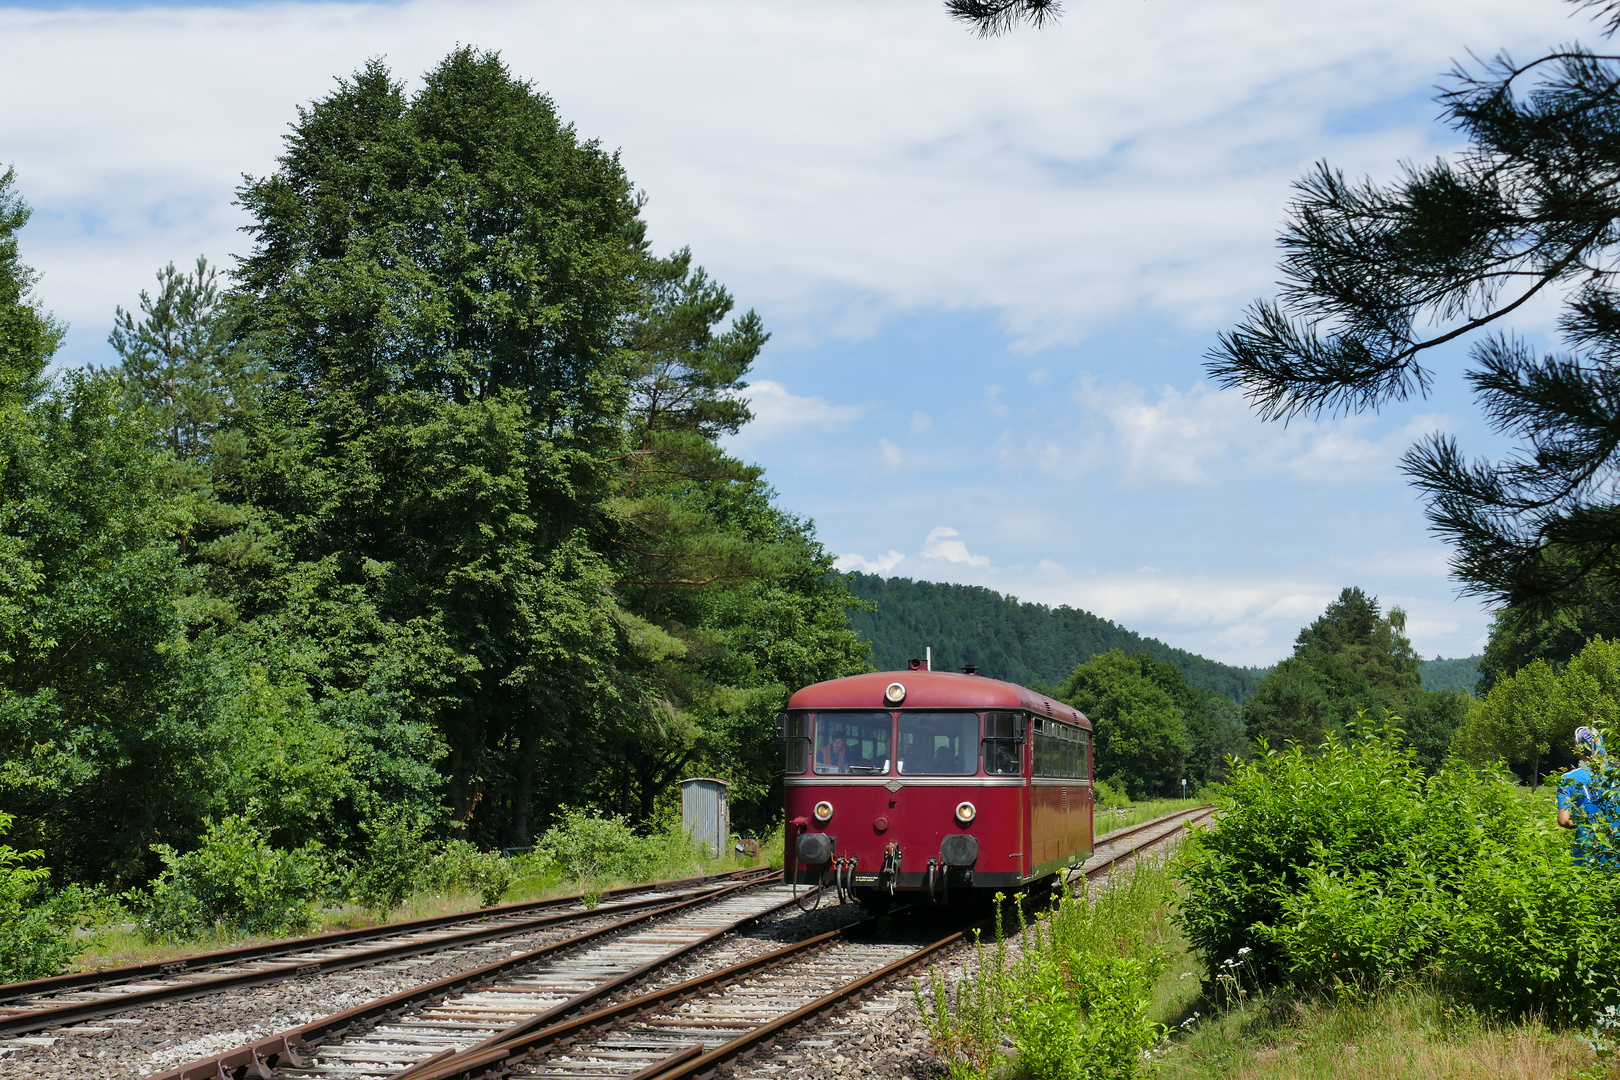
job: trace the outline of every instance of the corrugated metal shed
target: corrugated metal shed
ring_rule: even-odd
[[[689,778],[681,781],[683,828],[706,846],[712,856],[718,858],[725,854],[729,837],[729,815],[727,801],[727,781],[711,778]]]

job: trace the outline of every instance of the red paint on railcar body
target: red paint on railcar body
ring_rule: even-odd
[[[1076,709],[1017,685],[976,675],[913,670],[859,675],[807,686],[792,696],[782,722],[786,749],[787,871],[801,883],[839,883],[870,903],[901,892],[978,893],[1022,886],[1082,862],[1092,850],[1091,723]],[[831,807],[831,815],[818,819],[816,806]]]

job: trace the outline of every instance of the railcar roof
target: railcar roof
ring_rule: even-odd
[[[788,709],[884,709],[893,707],[885,700],[885,689],[896,681],[905,687],[906,694],[899,708],[974,709],[1019,709],[1068,721],[1089,729],[1092,725],[1082,713],[1070,706],[1015,684],[982,676],[937,671],[908,670],[862,674],[813,684],[796,692],[789,701]]]

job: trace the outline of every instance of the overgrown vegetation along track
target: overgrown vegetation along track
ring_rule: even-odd
[[[727,1064],[746,1059],[801,1025],[854,1003],[895,976],[972,939],[973,929],[958,929],[924,945],[868,940],[869,922],[817,936],[548,1027],[503,1032],[479,1045],[394,1075],[396,1080],[468,1080],[495,1076],[536,1080],[675,1080],[707,1076]],[[1087,878],[1104,877],[1124,860],[1173,837],[1184,828],[1213,814],[1213,808],[1200,808],[1155,819],[1113,838],[1116,848],[1090,861],[1082,871]],[[312,1077],[323,1073],[294,1071],[282,1075]]]
[[[478,912],[426,918],[386,926],[218,951],[161,962],[0,986],[0,1036],[16,1035],[123,1012],[154,1003],[178,1000],[232,989],[352,968],[521,934],[598,916],[605,911],[638,911],[662,909],[685,898],[703,899],[716,889],[765,879],[769,871],[752,870],[644,887],[613,889],[603,894],[603,903],[593,910],[584,907],[579,896],[503,906]]]

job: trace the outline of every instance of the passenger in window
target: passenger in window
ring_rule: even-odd
[[[957,757],[950,746],[941,746],[935,750],[932,772],[940,774],[954,774],[960,772]]]

